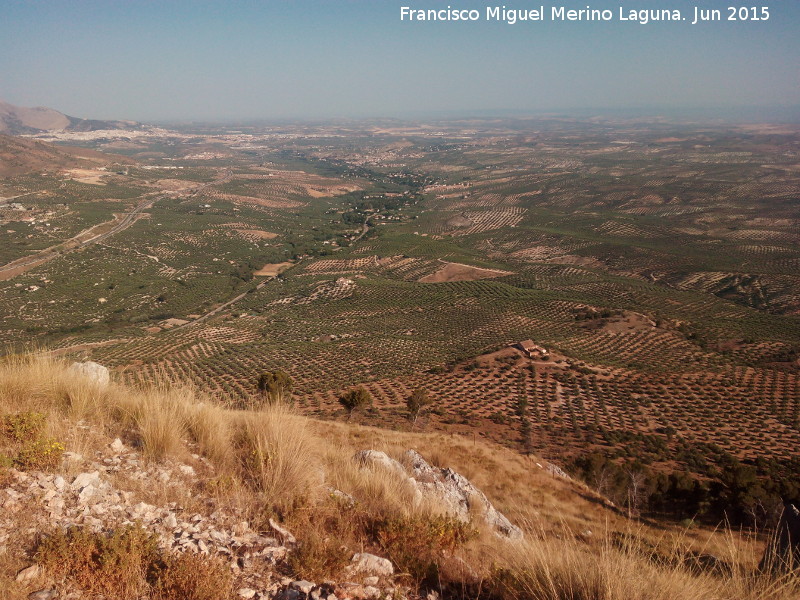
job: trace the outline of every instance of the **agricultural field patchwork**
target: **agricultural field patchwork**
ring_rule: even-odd
[[[337,399],[345,390],[364,384],[375,404],[357,419],[383,427],[408,428],[404,402],[415,389],[426,388],[435,402],[416,426],[483,437],[566,464],[587,452],[600,452],[617,460],[637,459],[666,472],[679,469],[710,478],[710,464],[726,455],[755,465],[759,459],[793,474],[800,424],[800,130],[598,120],[583,122],[555,118],[439,122],[391,127],[364,122],[175,130],[126,150],[109,140],[92,142],[95,149],[120,151],[105,165],[16,174],[0,180],[0,336],[9,353],[33,347],[110,366],[122,381],[144,385],[163,379],[188,382],[232,407],[255,403],[258,377],[265,371],[284,370],[293,380],[298,409],[327,420],[345,418]],[[519,343],[528,339],[547,350],[547,356],[529,356]]]

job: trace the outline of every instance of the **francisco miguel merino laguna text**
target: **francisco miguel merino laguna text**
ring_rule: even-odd
[[[503,6],[486,6],[484,13],[476,9],[462,9],[449,7],[441,9],[419,9],[406,6],[400,6],[400,21],[480,21],[483,14],[483,20],[502,22],[512,25],[522,21],[614,21],[616,16],[618,21],[642,24],[658,21],[687,21],[680,9],[634,9],[619,7],[617,14],[610,9],[595,9],[588,6],[581,9],[571,9],[564,6],[551,6],[548,10],[542,5],[531,9],[516,9]],[[769,19],[769,8],[765,6],[755,7],[727,7],[728,15],[724,17],[722,10],[716,9],[705,9],[695,6],[693,10],[691,24],[708,21],[765,21]]]

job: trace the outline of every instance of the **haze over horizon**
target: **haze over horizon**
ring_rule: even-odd
[[[771,19],[764,22],[722,22],[699,24],[656,22],[645,25],[615,22],[541,23],[447,22],[409,23],[400,21],[400,5],[444,9],[448,3],[298,1],[291,3],[232,2],[107,3],[96,0],[35,3],[16,1],[3,2],[4,18],[0,25],[0,98],[20,106],[48,106],[76,117],[149,121],[404,116],[415,114],[465,114],[481,111],[571,111],[588,108],[615,110],[626,108],[678,111],[719,108],[735,111],[755,106],[780,108],[789,115],[800,103],[800,3],[770,3]],[[691,2],[675,0],[662,8],[678,8],[692,15]],[[450,3],[453,7],[485,9],[486,3]],[[617,10],[619,4],[609,1],[590,6]],[[702,6],[724,9],[726,3],[714,0]],[[563,3],[571,8],[585,8],[587,4]]]

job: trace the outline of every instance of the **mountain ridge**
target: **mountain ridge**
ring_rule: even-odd
[[[56,131],[79,131],[83,132],[110,129],[128,129],[141,127],[140,123],[133,121],[86,119],[67,115],[57,110],[46,107],[22,107],[11,104],[0,99],[0,133],[11,135],[26,135]]]

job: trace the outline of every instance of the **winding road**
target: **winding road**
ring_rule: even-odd
[[[142,212],[152,207],[155,202],[166,197],[163,191],[146,193],[142,196],[143,200],[132,210],[124,214],[122,220],[109,230],[86,240],[81,240],[90,230],[103,225],[102,223],[80,233],[73,237],[41,251],[34,255],[18,259],[0,267],[0,280],[7,280],[32,268],[45,263],[57,257],[86,248],[90,245],[100,242],[130,227]],[[186,189],[188,197],[192,197],[208,187],[230,181],[233,175],[232,170],[226,169],[219,178],[207,183]]]

